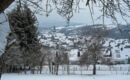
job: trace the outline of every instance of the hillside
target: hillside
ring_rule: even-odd
[[[102,25],[98,24],[100,25],[91,26],[81,25],[66,27],[57,27],[51,28],[51,30],[42,31],[39,37],[42,44],[46,46],[52,47],[53,48],[58,44],[59,44],[64,48],[65,48],[69,49],[68,53],[70,54],[70,60],[72,61],[76,61],[80,58],[77,56],[78,52],[81,52],[81,54],[83,53],[85,49],[84,40],[84,36],[80,36],[80,34],[84,32],[85,30],[89,30],[95,28],[96,28],[100,29]],[[128,58],[129,56],[130,58],[130,44],[128,38],[129,40],[129,30],[130,28],[126,26],[122,25],[120,25],[120,27],[113,27],[106,30],[107,33],[108,31],[108,35],[106,37],[105,35],[106,41],[104,45],[105,48],[106,46],[106,49],[104,52],[104,56],[107,58],[111,59],[115,61],[120,61],[124,63],[126,63]],[[112,52],[112,56],[108,56],[110,55],[110,50],[109,51],[105,51],[109,49],[111,49]],[[119,28],[122,30],[122,36],[120,36],[121,32],[120,34]],[[91,36],[94,34],[92,33],[88,34]]]

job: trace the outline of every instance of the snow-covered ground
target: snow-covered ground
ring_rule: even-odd
[[[35,75],[31,74],[26,75],[24,74],[4,74],[3,73],[2,78],[1,80],[130,80],[130,75],[94,75],[96,76],[90,75],[57,75],[59,76],[54,75],[50,75],[38,74],[33,74]]]
[[[49,73],[49,71],[48,66],[44,66],[43,69],[43,70],[42,74],[40,74],[36,72],[34,73],[36,74],[31,74],[28,72],[27,74],[21,73],[6,73],[2,75],[2,79],[0,80],[130,80],[130,65],[126,64],[122,64],[124,65],[115,65],[111,66],[103,65],[97,65],[97,73],[96,75],[92,75],[92,66],[91,64],[87,70],[87,67],[86,66],[82,67],[77,65],[70,65],[70,74],[68,75],[65,73],[67,72],[66,69],[63,68],[63,66],[60,66],[59,73],[59,75],[53,75]]]
[[[121,64],[119,65],[108,65],[110,66],[106,65],[96,65],[96,69],[97,69],[96,73],[99,75],[109,75],[113,74],[113,75],[117,74],[120,75],[118,74],[127,75],[129,74],[130,76],[130,65],[128,64]],[[92,73],[93,67],[91,64],[89,67],[85,66],[73,65],[69,65],[69,68],[70,72],[68,72],[72,75],[82,75],[80,74],[85,75],[91,75]],[[62,75],[66,75],[67,73],[67,66],[65,65],[63,65],[59,67],[59,74]],[[43,69],[42,74],[50,74],[49,71],[49,70],[48,66],[43,66]],[[37,72],[38,71],[34,72],[37,73]]]

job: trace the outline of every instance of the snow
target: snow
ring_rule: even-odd
[[[2,74],[2,76],[1,80],[130,80],[130,72],[127,71],[130,70],[129,67],[130,69],[130,65],[126,64],[121,64],[123,65],[114,65],[110,66],[106,65],[97,65],[97,73],[96,75],[92,75],[92,70],[93,66],[91,64],[88,68],[85,66],[81,66],[83,67],[76,65],[70,65],[70,73],[68,76],[66,73],[66,68],[65,70],[61,70],[63,69],[63,66],[60,66],[59,69],[59,75],[55,75],[49,74],[48,66],[43,66],[43,69],[42,74],[34,74],[26,73],[28,74],[20,73],[8,73]]]
[[[98,73],[95,75],[130,75],[130,65],[126,64],[116,65],[98,65],[100,64],[96,65],[96,69],[97,69],[96,73]],[[93,65],[87,66],[89,67],[85,66],[73,65],[69,65],[70,73],[69,71],[70,75],[92,75]],[[67,75],[67,65],[60,65],[59,68],[59,72],[58,70],[59,75]],[[42,74],[51,75],[49,71],[49,70],[48,66],[43,66]],[[37,71],[34,72],[37,74]],[[30,74],[30,72],[27,73]]]
[[[65,26],[56,27],[57,30],[60,30],[66,28],[67,29],[71,29],[69,30],[76,28],[74,29],[86,26],[86,24],[84,25],[78,25],[65,27]]]
[[[112,39],[108,39],[105,45],[108,46],[110,41],[112,41],[114,42],[111,42],[112,52],[112,59],[115,60],[123,60],[128,59],[129,56],[130,58],[130,48],[125,48],[126,45],[130,45],[130,42],[129,44],[127,39],[120,39],[116,40]],[[116,45],[120,44],[119,47]],[[123,48],[123,50],[120,49]],[[119,55],[119,56],[118,57],[118,55]]]
[[[130,75],[94,75],[96,76],[90,75],[56,75],[58,76],[54,75],[51,75],[37,74],[32,75],[34,74],[26,74],[28,75],[22,74],[4,74],[3,73],[2,78],[1,80],[130,80]]]
[[[9,25],[7,17],[4,13],[1,13],[0,16],[0,57],[4,51],[6,44],[7,41],[6,38],[8,35],[8,34],[10,31]]]
[[[56,27],[57,30],[61,30],[62,29],[66,27]]]
[[[84,44],[86,37],[86,36],[79,36],[78,34],[72,35],[74,34],[69,35],[65,35],[65,33],[61,33],[56,31],[55,32],[51,31],[48,30],[48,32],[44,32],[44,30],[41,35],[46,38],[40,39],[40,40],[42,44],[53,48],[58,44],[59,44],[64,48],[68,49],[67,53],[68,51],[70,55],[70,61],[76,61],[80,58],[77,57],[77,53],[79,49],[82,55],[83,53],[86,49],[86,44]],[[112,48],[111,49],[112,53],[112,57],[109,57],[107,56],[106,59],[110,59],[111,58],[112,61],[117,62],[123,62],[127,63],[127,60],[130,56],[129,51],[130,53],[130,48],[126,48],[124,47],[128,45],[129,47],[130,45],[130,44],[128,40],[126,39],[116,39],[106,38],[105,44],[104,47],[107,48]],[[57,29],[61,29],[66,28],[67,30],[72,29],[74,29],[85,26],[86,25],[77,25],[78,26],[61,27],[63,26],[57,27],[55,28]],[[110,51],[106,52],[108,50],[106,48],[105,50],[103,53],[105,54],[103,55],[110,55]],[[107,25],[107,28],[110,29],[115,28],[115,26],[113,25]],[[91,36],[87,36],[87,40],[89,41],[91,38]],[[76,47],[74,47],[75,44],[78,45],[78,46],[78,49],[76,45]],[[119,47],[116,45],[120,44],[120,46]],[[79,45],[77,44],[79,44],[80,41],[81,45]],[[111,46],[111,47],[109,45],[110,42]],[[102,27],[100,26],[99,26],[97,27]],[[123,49],[123,50],[120,49],[124,48]]]
[[[42,74],[37,74],[37,71],[36,74],[32,74],[28,73],[27,74],[21,73],[7,73],[3,74],[1,80],[130,80],[130,65],[128,64],[123,64],[121,65],[114,65],[110,66],[106,65],[96,65],[97,73],[96,75],[92,75],[92,71],[93,67],[91,64],[88,68],[85,66],[81,66],[83,67],[76,65],[72,65],[68,66],[70,67],[70,73],[68,76],[66,72],[68,71],[65,69],[64,70],[62,65],[61,67],[60,65],[59,70],[59,75],[53,75],[49,73],[49,71],[48,66],[43,66],[43,69]],[[64,67],[65,68],[65,65]]]
[[[69,59],[70,61],[74,61],[78,60],[77,53],[78,53],[78,49],[72,49],[69,53]]]

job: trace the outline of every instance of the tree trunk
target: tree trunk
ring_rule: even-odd
[[[40,65],[40,75],[42,73],[43,63],[45,57],[43,55]]]
[[[69,76],[70,72],[69,63],[68,65],[67,63],[67,73]]]
[[[40,67],[40,75],[42,72],[43,66],[41,64]]]
[[[52,65],[51,70],[52,70],[52,74],[54,74],[54,65]]]
[[[31,67],[31,73],[34,74],[35,72],[35,67]]]
[[[2,13],[7,7],[8,9],[8,6],[15,0],[0,0],[0,13]]]
[[[48,64],[49,69],[49,73],[52,73],[52,65],[50,61],[49,62],[49,66]]]
[[[93,75],[96,75],[96,64],[93,64]]]
[[[26,66],[24,64],[24,72],[26,75]]]
[[[55,71],[56,69],[55,74],[58,75],[59,65],[60,64],[56,64],[56,66]]]

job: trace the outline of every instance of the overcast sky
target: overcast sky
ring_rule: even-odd
[[[91,25],[93,24],[92,21],[91,15],[88,7],[85,6],[85,2],[81,2],[80,5],[80,9],[81,7],[79,14],[78,12],[74,12],[74,14],[70,22],[70,23],[74,23],[72,22],[77,23]],[[38,19],[40,23],[40,24],[49,23],[50,22],[52,26],[54,25],[58,25],[56,24],[62,22],[66,23],[64,18],[57,14],[58,13],[54,10],[49,16],[50,17],[46,17],[44,12],[43,11],[43,15],[38,15]],[[101,12],[98,6],[97,8],[95,5],[94,10],[94,17],[93,15],[94,19],[94,23],[97,24],[102,24],[102,19],[97,19],[97,17],[101,16]],[[105,24],[112,24],[112,20],[110,19],[105,18]],[[118,20],[120,24],[125,24],[125,23],[121,18],[121,16],[117,15],[118,16]],[[127,18],[128,24],[130,22],[130,18]]]
[[[48,26],[59,26],[59,24],[63,25],[63,23],[66,24],[66,22],[64,18],[57,14],[56,10],[53,10],[53,13],[52,11],[48,17],[47,18],[45,12],[43,11],[40,13],[43,15],[36,14],[38,15],[36,15],[39,22],[40,27],[45,27],[45,25]],[[77,12],[75,13],[74,11],[74,14],[70,22],[70,23],[74,23],[85,24],[89,25],[93,24],[92,21],[90,13],[88,7],[85,6],[85,2],[81,2],[80,4],[80,8],[81,8],[79,13]],[[97,16],[98,18],[101,14],[101,12],[99,8],[98,7],[94,7],[94,17],[93,15],[94,19],[94,23],[97,24],[101,24],[102,23],[102,19],[98,19],[97,21]],[[112,23],[111,19],[105,19],[105,24],[111,24]],[[124,20],[123,22],[120,16],[118,18],[120,24],[124,24]],[[11,8],[7,9],[7,12],[11,10],[12,6],[15,6],[12,4]],[[127,18],[128,22],[130,22],[130,18]],[[44,4],[43,9],[45,6]]]
[[[86,7],[84,2],[83,1],[80,5],[80,9],[81,8],[79,12],[74,12],[73,16],[70,22],[70,23],[74,23],[87,24],[92,24],[92,21],[90,13],[88,7]],[[54,22],[52,23],[57,22],[55,23],[59,22],[63,22],[66,23],[64,18],[57,14],[56,10],[55,10],[51,13],[50,14],[48,17],[46,17],[44,12],[42,12],[42,15],[37,15],[38,19],[40,23],[47,22],[52,22],[50,23]],[[96,20],[97,16],[101,15],[100,10],[99,12],[98,8],[96,8],[94,9],[95,15],[94,14],[95,22],[96,23],[102,23],[102,21],[100,20],[96,21],[98,20]]]

